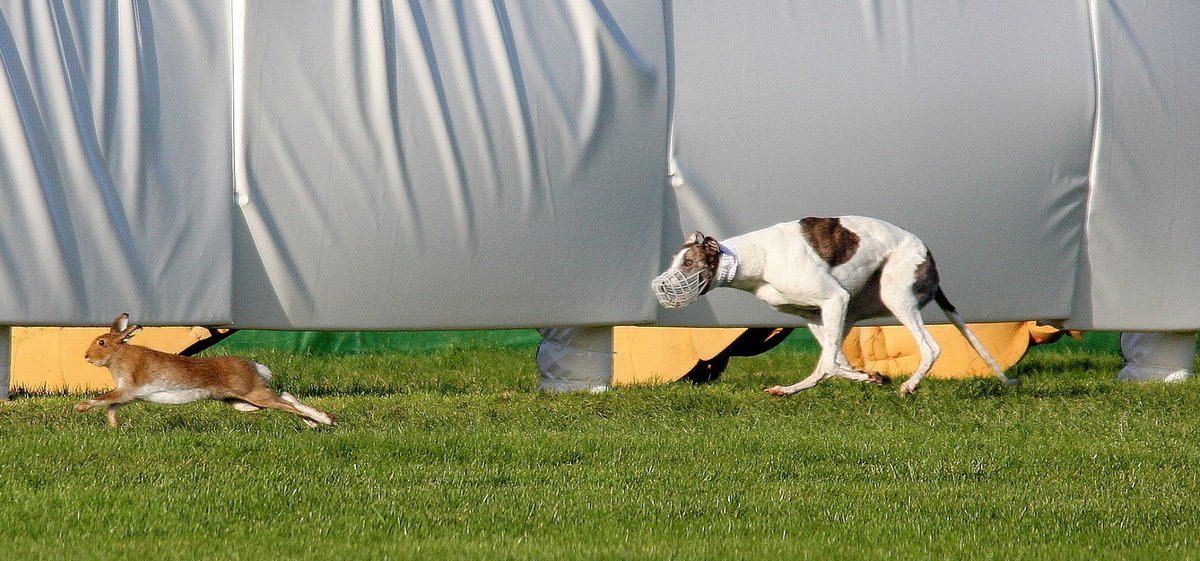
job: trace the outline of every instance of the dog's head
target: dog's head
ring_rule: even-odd
[[[661,305],[667,308],[683,308],[710,290],[720,262],[721,252],[718,241],[697,231],[686,237],[683,246],[673,258],[667,270],[652,281],[652,288]]]

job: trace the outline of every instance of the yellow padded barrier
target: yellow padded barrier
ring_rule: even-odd
[[[701,360],[712,360],[745,332],[744,328],[699,328],[615,327],[613,337],[613,386],[674,382],[684,376]],[[860,327],[852,329],[844,344],[844,351],[853,366],[862,370],[875,371],[890,376],[909,376],[919,363],[919,352],[908,330],[901,326],[880,327]],[[1058,329],[1029,322],[970,324],[972,330],[1002,367],[1009,368],[1022,358],[1032,344],[1052,341],[1062,334]],[[933,377],[949,378],[994,375],[953,325],[933,325],[928,328],[943,351],[929,374]]]
[[[853,328],[844,343],[843,349],[852,366],[861,370],[878,372],[890,376],[910,376],[919,364],[920,356],[915,341],[908,330],[902,326],[868,326]],[[1040,325],[1033,321],[1021,322],[973,324],[968,326],[995,360],[1005,369],[1017,364],[1031,345],[1056,339],[1061,333],[1057,328]],[[937,378],[959,378],[977,376],[994,376],[990,369],[953,325],[930,325],[929,330],[941,349],[941,354],[928,375]]]
[[[724,350],[747,330],[743,328],[679,328],[657,327],[628,327],[620,326],[613,329],[613,368],[612,387],[672,382],[678,380],[689,372],[699,360],[710,360]]]
[[[16,327],[11,328],[12,344],[10,390],[22,389],[39,392],[87,392],[115,388],[113,379],[107,369],[91,365],[82,357],[95,336],[108,332],[110,328]],[[167,352],[177,353],[210,336],[208,329],[181,327],[144,328],[136,337],[135,343]]]

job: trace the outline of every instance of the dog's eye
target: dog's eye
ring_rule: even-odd
[[[695,262],[691,259],[685,259],[683,263],[684,267],[689,267],[693,265],[694,263]]]

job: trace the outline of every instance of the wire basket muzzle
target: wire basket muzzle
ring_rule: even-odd
[[[691,303],[703,293],[704,283],[702,278],[703,270],[697,272],[691,275],[685,275],[680,271],[672,269],[665,272],[654,279],[651,284],[652,289],[660,304],[667,309],[681,308]]]

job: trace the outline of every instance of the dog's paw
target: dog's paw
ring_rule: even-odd
[[[903,396],[907,396],[912,394],[916,391],[916,387],[907,383],[900,385],[899,391],[899,395]]]
[[[92,408],[92,404],[88,401],[84,401],[78,403],[74,405],[74,409],[78,412],[86,412]]]
[[[765,392],[771,395],[776,396],[787,396],[792,394],[785,387],[776,385],[766,389]]]
[[[881,373],[872,371],[873,372],[866,372],[868,378],[867,383],[878,385],[886,385],[891,383],[891,378]]]

